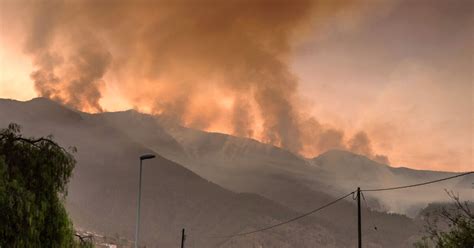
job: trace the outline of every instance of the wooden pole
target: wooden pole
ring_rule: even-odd
[[[183,227],[182,231],[181,244],[181,248],[184,248],[185,236],[185,230]]]
[[[357,198],[358,216],[358,248],[362,248],[362,241],[361,220],[361,208],[360,199],[361,195],[360,191],[360,187],[358,187],[357,190]]]

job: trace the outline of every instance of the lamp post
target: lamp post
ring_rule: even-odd
[[[137,218],[136,223],[135,242],[135,248],[138,248],[139,238],[140,218],[140,209],[141,191],[142,171],[142,161],[144,160],[151,159],[155,158],[155,155],[151,154],[145,154],[140,156],[140,160],[139,179],[138,197],[137,202]]]

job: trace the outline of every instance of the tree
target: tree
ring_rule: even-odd
[[[75,148],[64,149],[56,143],[49,137],[36,139],[23,137],[20,132],[20,127],[16,124],[10,124],[8,128],[0,130],[0,247],[77,247],[81,244],[75,240],[73,226],[64,206],[64,201],[67,194],[67,184],[72,174],[76,161],[70,152],[75,152]]]
[[[425,248],[430,247],[430,244],[434,244],[435,247],[440,248],[474,248],[474,215],[471,210],[472,208],[468,201],[462,202],[460,201],[459,196],[450,191],[446,191],[449,197],[454,201],[450,208],[446,207],[442,207],[432,213],[428,212],[425,216],[427,223],[425,227],[428,235],[423,237],[422,240],[414,244],[416,248]]]

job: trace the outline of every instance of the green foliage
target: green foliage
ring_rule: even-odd
[[[77,243],[74,238],[74,229],[63,204],[67,191],[67,184],[76,163],[72,155],[49,138],[34,139],[21,137],[20,128],[17,124],[10,124],[8,128],[0,131],[0,247],[77,247]]]
[[[438,211],[425,215],[427,221],[426,230],[428,235],[423,237],[422,240],[413,245],[417,248],[428,248],[433,245],[438,248],[470,248],[474,247],[474,216],[469,205],[469,202],[461,202],[458,197],[451,192],[447,192],[449,196],[453,199],[454,203],[452,208],[443,207]],[[444,229],[441,224],[444,224]]]

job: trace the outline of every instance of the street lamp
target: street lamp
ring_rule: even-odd
[[[145,154],[140,156],[140,160],[139,179],[139,188],[137,204],[137,217],[136,224],[135,243],[135,248],[138,248],[139,238],[140,218],[140,209],[141,191],[142,171],[142,161],[144,160],[151,159],[155,158],[155,155],[151,154]]]

